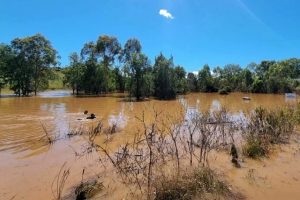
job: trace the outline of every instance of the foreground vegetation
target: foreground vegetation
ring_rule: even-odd
[[[219,174],[210,168],[210,155],[220,152],[227,152],[231,157],[227,162],[232,162],[233,166],[238,168],[246,164],[239,161],[245,157],[258,159],[268,156],[272,151],[275,144],[284,144],[288,142],[291,136],[295,135],[295,128],[299,121],[300,106],[270,110],[259,107],[250,113],[245,113],[241,119],[233,118],[231,113],[224,108],[217,111],[211,111],[203,113],[197,112],[190,112],[185,107],[177,116],[172,116],[152,108],[152,119],[146,119],[144,113],[135,117],[139,122],[139,129],[136,133],[133,140],[125,143],[113,150],[108,147],[114,134],[118,134],[118,124],[113,124],[114,128],[105,126],[101,120],[95,127],[86,129],[80,127],[69,132],[67,138],[87,136],[88,140],[79,151],[75,150],[75,156],[80,158],[93,154],[97,156],[101,162],[100,170],[111,170],[117,174],[116,180],[125,185],[131,198],[142,199],[176,199],[180,200],[195,199],[244,199],[243,195],[238,192]],[[91,195],[95,196],[105,190],[105,182],[95,176],[95,179],[79,183],[74,192],[77,199],[83,199],[89,190]],[[66,179],[70,169],[60,170],[59,181]],[[98,137],[106,138],[103,143],[95,142]],[[57,139],[51,139],[48,135],[47,143],[52,144]],[[57,191],[63,192],[63,186],[55,186],[62,189]],[[89,168],[84,168],[83,174]],[[111,175],[111,171],[104,173]],[[56,196],[63,198],[62,194]]]
[[[155,186],[155,200],[181,200],[204,199],[240,199],[241,195],[234,194],[227,183],[220,179],[220,176],[218,175],[212,170],[208,168],[198,168],[192,172],[183,174],[179,176],[176,176],[159,180],[156,181],[158,182]]]
[[[299,111],[295,112],[294,108],[283,108],[278,110],[272,111],[265,109],[260,107],[254,110],[251,114],[248,121],[246,129],[243,129],[243,135],[245,138],[246,143],[243,148],[243,153],[247,156],[253,158],[259,158],[268,155],[272,146],[273,145],[287,142],[294,131],[295,126],[299,122],[297,118],[298,112]]]
[[[262,61],[260,64],[252,63],[242,68],[241,65],[231,64],[220,67],[210,68],[207,64],[197,73],[187,73],[183,67],[174,64],[173,57],[168,58],[161,53],[155,58],[154,64],[151,64],[150,60],[142,51],[142,46],[137,38],[128,39],[123,48],[116,37],[104,35],[100,36],[95,42],[89,42],[85,44],[79,53],[71,53],[70,58],[70,65],[61,70],[64,75],[56,73],[58,68],[52,68],[58,65],[59,56],[57,52],[52,46],[50,41],[40,34],[37,34],[32,36],[23,38],[17,38],[11,41],[11,44],[0,44],[0,90],[7,85],[18,95],[30,95],[33,91],[35,94],[39,91],[48,88],[54,89],[63,87],[62,82],[67,86],[73,89],[73,92],[77,94],[100,94],[117,91],[121,92],[128,91],[130,96],[140,100],[150,96],[154,96],[160,99],[170,99],[175,98],[177,94],[183,94],[187,92],[219,92],[223,94],[233,91],[251,92],[260,93],[278,93],[291,92],[300,88],[298,79],[300,76],[300,60],[295,58],[281,61]]]

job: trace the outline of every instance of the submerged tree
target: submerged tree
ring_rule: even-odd
[[[0,45],[0,96],[1,94],[1,90],[6,84],[9,80],[8,70],[11,66],[15,55],[13,54],[12,50],[9,45],[1,44]]]
[[[143,54],[133,54],[132,58],[131,69],[132,76],[131,77],[131,89],[129,92],[135,96],[138,101],[142,99],[147,95],[146,92],[147,92],[146,87],[146,82],[145,77],[146,71],[149,65],[148,58]]]
[[[182,66],[176,66],[174,69],[174,73],[175,79],[174,77],[175,83],[176,93],[181,94],[185,94],[188,90],[186,75],[186,72]]]
[[[102,59],[101,63],[103,67],[102,73],[103,71],[103,84],[104,92],[108,92],[109,88],[109,74],[110,66],[113,65],[116,56],[118,56],[121,52],[121,46],[116,37],[104,35],[98,38],[96,45],[96,52]]]
[[[202,69],[198,72],[198,85],[199,91],[204,92],[216,92],[216,89],[213,83],[213,76],[212,78],[210,67],[208,65],[204,65]]]
[[[76,89],[76,94],[78,95],[80,90],[82,86],[82,79],[84,72],[83,64],[81,62],[79,55],[75,52],[74,52],[69,56],[70,62],[70,67],[67,68],[65,72],[65,83],[69,84],[69,85],[72,89],[74,94]]]
[[[168,59],[161,53],[157,58],[156,56],[154,67],[154,75],[155,89],[154,93],[157,98],[162,99],[171,99],[176,98],[175,78],[173,68],[173,60],[172,58]]]
[[[191,92],[197,92],[198,90],[198,84],[197,79],[194,73],[188,73],[187,78],[187,82],[188,90]]]
[[[135,71],[136,71],[134,65],[133,67],[134,57],[135,57],[140,54],[141,54],[142,47],[139,40],[135,39],[136,38],[131,38],[130,40],[129,38],[125,44],[122,54],[122,60],[124,63],[124,71],[127,77],[129,77],[127,84],[127,90],[130,91],[130,97],[131,97],[134,85],[134,77],[136,76]]]
[[[82,79],[83,84],[82,88],[85,92],[86,93],[96,93],[94,94],[101,92],[101,78],[102,78],[99,74],[99,66],[97,63],[96,45],[92,42],[89,42],[85,44],[81,51],[81,59],[83,60],[84,66],[84,71]]]

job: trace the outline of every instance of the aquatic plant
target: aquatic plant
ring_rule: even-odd
[[[70,174],[70,168],[66,168],[66,163],[64,163],[61,167],[58,173],[55,177],[52,183],[51,187],[52,193],[54,197],[55,200],[62,200],[63,195],[63,191],[67,180]]]

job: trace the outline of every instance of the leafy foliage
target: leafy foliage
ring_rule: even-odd
[[[64,84],[73,89],[73,94],[99,94],[113,92],[117,91],[121,92],[128,91],[130,96],[140,100],[146,97],[154,96],[159,99],[175,99],[177,94],[184,94],[188,92],[218,92],[224,94],[234,91],[261,93],[282,93],[293,92],[300,87],[300,59],[293,58],[276,62],[277,61],[263,61],[259,64],[251,63],[244,68],[236,64],[229,64],[222,67],[218,66],[214,68],[205,65],[199,70],[197,74],[191,73],[186,73],[184,67],[174,65],[173,57],[167,58],[161,53],[156,57],[153,66],[148,58],[142,51],[142,46],[139,40],[135,38],[128,39],[123,48],[115,36],[102,35],[95,41],[85,43],[79,54],[75,52],[71,53],[70,58],[70,65],[62,70],[64,73]],[[56,50],[52,46],[50,41],[40,34],[37,34],[32,36],[23,38],[17,38],[12,41],[10,45],[0,44],[0,89],[7,85],[19,95],[28,95],[33,92],[35,93],[48,87],[49,80],[53,79],[53,74],[50,68],[56,66],[58,58]]]

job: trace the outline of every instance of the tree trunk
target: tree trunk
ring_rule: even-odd
[[[140,99],[140,89],[139,80],[137,76],[136,81],[136,98],[138,102]]]
[[[36,64],[35,66],[35,78],[34,82],[35,80],[34,87],[34,92],[36,97],[37,93],[37,83],[38,76],[37,72],[38,74],[38,69],[36,68],[38,68]]]

